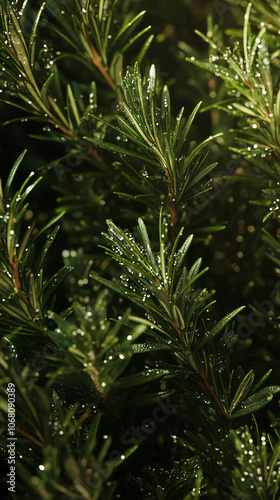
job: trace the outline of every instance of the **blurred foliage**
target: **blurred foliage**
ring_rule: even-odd
[[[279,168],[279,2],[236,0],[201,1],[91,0],[8,0],[0,4],[0,83],[1,99],[0,268],[1,391],[0,399],[2,479],[3,498],[86,499],[150,498],[172,500],[208,498],[276,500],[279,496],[279,316],[280,291]],[[7,489],[8,467],[7,386],[16,388],[16,494]]]

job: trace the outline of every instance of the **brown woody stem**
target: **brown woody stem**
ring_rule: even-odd
[[[92,53],[93,54],[91,58],[92,63],[98,68],[100,72],[113,90],[115,91],[116,89],[116,85],[114,81],[111,78],[108,72],[108,68],[105,67],[100,56],[94,46],[90,40],[88,40]]]
[[[17,291],[25,303],[32,314],[34,314],[34,309],[25,293],[22,289],[21,284],[19,273],[19,265],[15,255],[13,259],[13,261],[9,263],[12,267],[13,275],[15,282],[15,287]]]
[[[34,443],[42,448],[45,446],[36,438],[35,437],[24,430],[18,427],[15,427],[15,431],[19,433],[27,438]]]
[[[213,397],[213,398],[219,407],[221,411],[229,421],[229,415],[228,413],[223,406],[213,388],[210,384],[202,367],[197,357],[194,361],[195,366],[197,371],[202,379],[199,383],[199,384],[203,390]]]
[[[7,260],[12,269],[12,273],[13,275],[15,288],[25,303],[32,314],[34,313],[34,309],[30,302],[28,298],[22,289],[19,273],[19,265],[17,259],[16,261],[16,256],[13,257],[13,261],[11,262],[5,245],[2,238],[0,236],[0,244]]]
[[[175,241],[176,237],[176,227],[178,220],[178,215],[176,206],[174,202],[171,202],[167,207],[170,213],[171,217],[171,236],[173,241]]]
[[[215,391],[208,381],[205,373],[197,358],[194,358],[191,354],[189,359],[190,363],[194,369],[200,376],[202,380],[199,381],[199,385],[200,385],[204,392],[206,392],[211,396],[212,396],[215,401],[224,415],[229,421],[229,415],[227,411],[225,409],[219,399]],[[181,339],[182,339],[185,346],[188,347],[186,340],[183,336],[181,331],[175,324],[170,321],[173,325],[178,333]]]

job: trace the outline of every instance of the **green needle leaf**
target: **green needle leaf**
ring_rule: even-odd
[[[28,150],[24,150],[18,157],[13,166],[9,174],[4,190],[4,197],[5,201],[7,201],[9,197],[10,190],[13,179],[25,155],[27,151]]]
[[[230,321],[240,312],[247,306],[242,306],[227,315],[221,320],[211,329],[209,334],[203,338],[203,340],[198,344],[197,349],[198,350],[215,337],[227,324]]]
[[[231,417],[231,420],[248,414],[257,411],[268,404],[273,398],[273,394],[280,392],[280,386],[270,386],[265,388],[253,395],[248,398],[240,405],[241,409],[234,413]]]
[[[168,370],[160,369],[149,369],[120,379],[114,383],[114,387],[119,388],[132,387],[134,386],[143,384],[163,377],[163,375],[167,374],[170,372]]]
[[[152,267],[156,273],[159,273],[159,269],[154,257],[151,247],[150,241],[146,227],[142,219],[140,217],[138,220],[138,224],[139,230],[141,234],[145,250],[147,254],[150,263]]]

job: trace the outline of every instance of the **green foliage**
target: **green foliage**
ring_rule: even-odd
[[[229,22],[215,1],[207,26],[207,36],[196,30],[209,47],[208,60],[202,45],[192,48],[187,36],[205,20],[200,7],[184,1],[171,5],[167,0],[146,8],[143,0],[49,0],[43,2],[25,1],[0,3],[0,58],[1,106],[15,151],[24,138],[25,147],[0,181],[0,399],[2,479],[1,488],[6,498],[113,500],[117,498],[170,500],[215,499],[277,500],[280,491],[279,440],[279,239],[278,219],[279,197],[279,2],[222,2],[231,12]],[[10,436],[15,439],[16,490],[8,489],[7,480],[11,462]],[[245,253],[248,244],[247,270],[229,260],[242,259],[241,242]],[[209,88],[201,91],[205,102],[194,102],[193,95],[208,81]],[[6,398],[13,387],[15,406]],[[11,426],[11,408],[15,408],[15,427]],[[191,16],[182,22],[183,7]],[[221,215],[229,220],[228,226],[220,222]],[[256,237],[251,244],[245,230]],[[258,284],[256,294],[247,290]],[[154,10],[157,17],[151,29]]]
[[[245,119],[244,130],[248,147],[237,149],[249,158],[258,154],[265,156],[267,150],[277,156],[279,151],[279,139],[278,135],[280,92],[273,89],[275,85],[277,89],[277,80],[273,82],[272,75],[273,68],[271,61],[276,54],[270,54],[266,29],[264,25],[255,36],[252,32],[250,21],[250,11],[253,4],[249,3],[245,14],[244,21],[242,48],[239,40],[235,41],[232,49],[229,47],[223,48],[217,45],[214,40],[199,33],[200,35],[211,47],[210,62],[204,62],[189,58],[187,60],[197,65],[205,70],[210,71],[225,81],[229,91],[229,98],[220,103],[214,105],[218,108]],[[244,142],[240,137],[238,140]]]
[[[175,365],[167,365],[170,373],[167,378],[188,373],[188,378],[185,389],[191,384],[198,384],[198,398],[201,398],[201,389],[212,398],[227,419],[236,418],[254,412],[267,404],[280,389],[280,386],[271,386],[253,393],[246,399],[255,377],[252,370],[243,378],[235,392],[226,389],[225,381],[217,370],[215,359],[218,353],[210,352],[214,346],[214,340],[226,326],[244,307],[239,308],[226,316],[211,328],[205,329],[206,322],[203,317],[205,310],[214,303],[209,301],[207,290],[193,289],[193,284],[206,270],[200,272],[201,258],[189,268],[181,267],[191,242],[192,236],[187,239],[177,251],[178,243],[182,230],[168,253],[164,240],[168,240],[166,219],[160,217],[159,226],[159,254],[153,254],[147,229],[142,219],[138,220],[138,230],[142,240],[141,245],[136,242],[132,235],[124,232],[111,221],[107,221],[109,229],[106,236],[114,249],[106,251],[123,267],[125,274],[121,276],[122,284],[114,283],[99,276],[91,276],[98,282],[113,289],[146,311],[146,318],[130,316],[130,319],[149,326],[152,332],[147,332],[164,346],[168,343],[179,362],[179,367],[183,365],[183,370]],[[167,372],[158,369],[131,376],[127,380],[118,382],[122,386],[138,384],[149,374],[149,380],[164,376]],[[224,347],[230,342],[230,334],[226,330],[221,343],[225,342]],[[192,393],[188,397],[196,399]],[[231,390],[231,385],[227,379],[228,386]],[[231,372],[231,380],[235,376]],[[180,386],[185,386],[180,380]],[[209,348],[209,343],[213,345]]]
[[[31,172],[20,188],[16,191],[14,195],[10,196],[11,183],[25,153],[22,153],[12,168],[3,191],[0,183],[0,215],[1,221],[0,225],[1,235],[0,239],[1,249],[1,267],[0,276],[1,298],[0,308],[2,312],[1,323],[7,327],[14,328],[23,324],[28,330],[31,325],[36,329],[36,324],[43,326],[48,299],[64,278],[68,275],[72,268],[65,266],[44,282],[42,264],[59,228],[57,225],[48,235],[46,242],[41,248],[39,253],[34,255],[36,240],[64,214],[56,216],[39,230],[35,230],[36,221],[32,220],[22,235],[23,220],[26,215],[29,204],[25,202],[28,195],[39,182],[40,178],[29,184],[35,172]]]
[[[248,2],[244,19],[243,32],[237,31],[229,31],[230,35],[234,34],[235,40],[232,47],[228,46],[224,48],[214,36],[210,38],[197,31],[197,34],[210,46],[209,62],[197,60],[193,57],[187,57],[188,61],[209,72],[213,73],[225,82],[227,90],[227,98],[210,106],[205,107],[204,111],[215,108],[226,112],[240,119],[238,130],[234,131],[238,146],[231,149],[241,153],[257,167],[254,172],[245,172],[243,178],[261,185],[266,184],[267,188],[263,189],[264,205],[274,203],[277,207],[271,207],[269,215],[273,214],[278,208],[277,202],[279,191],[278,185],[279,169],[279,142],[280,100],[278,67],[279,43],[275,37],[269,37],[266,30],[273,28],[277,17],[273,11],[278,12],[279,6],[264,5],[260,2]],[[258,24],[258,30],[255,34],[250,21],[252,8],[259,13],[266,14],[270,22],[265,23],[258,17],[254,19],[254,24]],[[258,162],[258,157],[264,159]],[[242,130],[242,136],[239,135]]]
[[[120,103],[119,108],[124,116],[117,115],[119,128],[114,127],[118,133],[133,141],[138,146],[137,151],[93,138],[89,140],[96,145],[119,154],[124,162],[120,165],[125,177],[129,182],[139,193],[134,197],[154,209],[158,207],[158,197],[170,213],[174,225],[177,221],[179,208],[184,207],[191,198],[196,197],[210,189],[208,181],[203,180],[214,168],[217,164],[216,162],[206,167],[204,163],[207,155],[200,156],[201,151],[206,147],[209,142],[222,134],[209,138],[191,148],[184,148],[193,121],[201,104],[197,105],[185,123],[183,118],[184,108],[180,110],[175,120],[171,114],[170,94],[167,86],[164,86],[159,96],[157,89],[156,69],[154,65],[150,67],[149,78],[142,78],[137,61],[132,74],[128,70],[125,76],[121,78],[121,87],[126,101]],[[145,162],[145,171],[126,160],[126,156]],[[131,194],[118,193],[130,198]]]
[[[109,230],[106,236],[113,246],[113,250],[106,252],[122,265],[126,273],[121,276],[123,285],[111,282],[99,276],[91,276],[97,281],[116,290],[123,296],[127,295],[133,302],[147,311],[149,319],[144,323],[154,328],[176,345],[178,341],[188,348],[192,346],[196,349],[207,342],[217,334],[225,325],[227,321],[225,320],[208,332],[205,338],[195,338],[195,330],[198,318],[209,305],[207,290],[193,290],[192,285],[207,269],[200,272],[201,258],[196,261],[188,271],[186,267],[180,270],[193,236],[188,237],[179,249],[177,249],[182,230],[179,233],[168,255],[165,243],[168,239],[166,218],[159,217],[159,251],[157,255],[152,254],[150,239],[145,225],[141,217],[138,222],[138,228],[142,241],[142,245],[137,244],[132,235],[124,232],[111,221],[107,221]],[[229,321],[240,309],[230,315]]]
[[[255,492],[256,498],[269,498],[276,499],[277,495],[279,479],[279,443],[273,436],[264,434],[258,437],[256,445],[247,426],[246,425],[242,433],[232,432],[239,455],[238,466],[234,468],[232,473],[233,479],[232,493],[235,495],[241,495],[245,498],[252,498],[252,490]]]
[[[15,384],[17,393],[17,404],[22,407],[20,418],[21,422],[17,430],[18,435],[17,446],[17,467],[18,473],[21,478],[17,488],[17,494],[25,495],[27,487],[31,493],[39,498],[47,497],[54,498],[58,495],[62,498],[85,498],[93,492],[92,498],[100,498],[106,489],[106,493],[111,499],[115,489],[115,484],[107,490],[106,483],[114,471],[137,449],[136,445],[127,449],[118,457],[112,457],[112,443],[110,437],[99,447],[98,443],[102,437],[100,433],[100,421],[101,413],[97,414],[91,401],[86,410],[80,412],[77,403],[66,407],[63,399],[55,389],[48,394],[35,384],[28,384],[21,380],[15,370],[10,370],[3,358],[1,358],[1,375],[5,381],[10,380]],[[1,407],[6,406],[6,387],[1,386]],[[1,437],[1,448],[7,456],[7,441]],[[89,388],[85,386],[84,391],[89,392]],[[6,407],[4,413],[8,412]],[[73,485],[73,474],[75,478]]]
[[[121,26],[121,15],[118,23],[111,21],[117,10],[117,1],[99,2],[98,10],[92,1],[86,3],[86,9],[83,1],[59,2],[51,0],[42,4],[34,19],[32,28],[28,17],[33,15],[28,2],[24,2],[21,10],[17,13],[9,2],[4,2],[0,8],[1,33],[0,38],[2,71],[0,73],[1,82],[7,94],[12,96],[12,100],[3,99],[3,101],[16,107],[25,113],[24,117],[14,119],[24,121],[31,120],[46,124],[43,128],[45,135],[32,134],[34,138],[59,142],[67,141],[71,148],[77,148],[80,154],[85,150],[81,139],[86,133],[92,136],[95,125],[90,115],[97,107],[97,93],[96,84],[92,77],[111,88],[113,100],[123,62],[123,55],[138,38],[145,34],[151,27],[146,28],[135,34],[134,33],[146,12],[142,12],[137,16]],[[46,43],[37,35],[38,25],[45,7],[55,15],[56,23],[50,27],[62,39],[58,46],[65,41],[72,51],[62,53]],[[88,85],[82,84],[77,81],[65,83],[65,79],[60,70],[60,61],[66,57],[73,64],[83,64],[89,70],[91,81]],[[95,164],[105,167],[105,162],[92,147],[86,154]],[[151,35],[140,49],[139,61],[143,58],[153,38]],[[100,130],[96,127],[96,136],[100,137]],[[15,94],[18,99],[14,99]]]

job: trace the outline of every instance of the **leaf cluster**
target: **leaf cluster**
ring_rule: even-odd
[[[22,233],[24,221],[28,219],[27,215],[29,203],[25,200],[41,179],[36,179],[33,183],[29,183],[35,172],[31,172],[20,188],[12,196],[10,193],[12,181],[25,154],[24,151],[16,161],[11,171],[3,191],[0,182],[0,228],[1,232],[0,241],[1,248],[0,287],[1,300],[0,305],[2,325],[9,329],[24,325],[28,330],[32,322],[43,326],[46,313],[46,307],[51,296],[64,278],[71,272],[71,268],[65,266],[48,279],[44,280],[42,265],[59,229],[58,225],[48,234],[45,242],[38,253],[35,250],[38,238],[62,217],[63,213],[56,216],[40,229],[36,229],[36,219],[31,220],[24,233]],[[53,295],[51,304],[54,305],[55,297]],[[33,213],[29,211],[32,217]]]
[[[129,3],[118,0],[48,0],[35,12],[30,1],[23,2],[21,10],[8,1],[0,6],[1,79],[4,89],[4,100],[26,114],[15,119],[32,120],[46,125],[45,135],[32,135],[62,144],[63,156],[55,159],[52,166],[58,167],[72,154],[86,164],[54,187],[59,196],[54,214],[43,224],[35,217],[27,198],[48,181],[49,170],[34,181],[32,171],[17,189],[16,175],[26,152],[18,157],[3,188],[0,182],[0,328],[3,335],[0,358],[1,455],[7,467],[7,383],[13,383],[16,389],[17,421],[17,494],[53,500],[60,498],[74,499],[155,498],[165,500],[211,498],[276,499],[279,494],[279,436],[275,397],[280,390],[275,377],[267,387],[272,368],[260,375],[257,352],[253,369],[241,357],[230,356],[238,338],[236,324],[244,307],[219,315],[214,305],[214,291],[208,291],[202,282],[205,278],[201,254],[187,225],[187,210],[192,202],[212,188],[208,177],[218,163],[208,163],[208,152],[220,154],[221,134],[192,138],[201,102],[186,117],[184,107],[173,117],[168,85],[161,85],[154,58],[143,68],[153,36],[148,34],[150,27],[143,27],[144,10],[133,14]],[[225,48],[209,33],[201,36],[210,46],[210,61],[190,58],[191,62],[224,81],[230,95],[215,107],[236,116],[245,130],[236,135],[246,159],[256,170],[250,179],[263,187],[263,204],[275,198],[275,214],[278,208],[279,111],[277,17],[279,6],[257,0],[246,5],[243,33],[234,32],[242,41]],[[57,266],[59,220],[62,227],[64,266],[49,277],[47,259]],[[279,267],[279,241],[264,230],[263,240],[273,262]],[[267,342],[277,347],[278,318],[265,322]],[[64,281],[64,299],[73,305],[65,310],[58,286]],[[106,218],[108,231],[102,236],[109,246],[99,245]],[[269,22],[259,26],[258,16],[265,13]],[[274,435],[267,432],[267,419],[275,429]],[[214,226],[201,229],[209,233],[222,227]],[[255,419],[255,412],[263,426],[261,433]]]
[[[209,179],[205,180],[206,176],[214,169],[217,163],[213,163],[206,166],[205,161],[209,153],[203,154],[203,150],[209,143],[221,134],[217,134],[206,139],[200,143],[187,147],[187,141],[191,126],[200,107],[201,103],[196,106],[186,121],[184,117],[184,109],[182,107],[175,120],[172,116],[169,88],[165,85],[160,92],[157,88],[156,68],[153,64],[150,69],[148,78],[142,77],[137,61],[132,72],[128,71],[121,79],[121,86],[125,101],[120,102],[119,109],[121,113],[117,117],[119,127],[113,127],[125,141],[134,143],[134,147],[120,145],[95,138],[87,139],[95,145],[120,155],[121,159],[120,167],[125,178],[138,194],[133,197],[153,209],[159,207],[158,199],[167,208],[175,225],[177,221],[179,209],[183,207],[192,199],[209,190]],[[118,192],[117,194],[131,198],[132,194]]]

